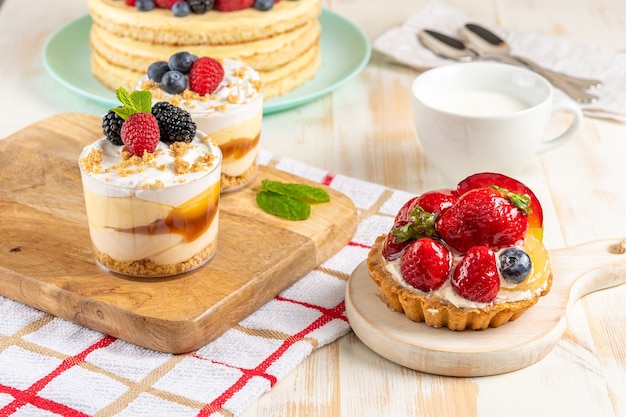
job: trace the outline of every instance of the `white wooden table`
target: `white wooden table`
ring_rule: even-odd
[[[588,295],[572,307],[564,337],[547,357],[531,367],[510,374],[478,378],[453,378],[424,374],[393,364],[370,351],[353,333],[317,351],[245,412],[245,416],[575,416],[626,416],[626,285]],[[264,118],[263,147],[277,154],[287,156],[321,168],[416,193],[446,185],[442,176],[426,163],[419,150],[416,133],[411,121],[409,87],[417,73],[413,70],[388,64],[377,53],[359,76],[335,92],[305,106]],[[576,138],[565,146],[536,158],[520,177],[537,192],[546,212],[546,247],[554,249],[600,239],[626,237],[626,125],[587,118]],[[6,0],[0,3],[0,138],[51,115],[64,112],[103,114],[107,109],[64,88],[45,73],[41,56],[43,44],[52,32],[87,12],[86,2],[77,0],[34,1]],[[622,0],[552,0],[529,2],[510,0],[486,0],[480,1],[444,0],[472,18],[512,28],[565,37],[587,43],[626,50],[626,3]],[[370,0],[325,0],[323,5],[357,23],[372,40],[388,28],[399,24],[426,4],[426,0],[396,0],[390,3]]]

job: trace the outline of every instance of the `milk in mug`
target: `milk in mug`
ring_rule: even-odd
[[[432,102],[432,106],[444,111],[462,115],[473,116],[492,116],[513,113],[529,108],[529,104],[512,96],[503,93],[492,91],[454,91],[456,92],[445,93],[433,98]]]

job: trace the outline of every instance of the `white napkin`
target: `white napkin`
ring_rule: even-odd
[[[458,30],[465,24],[471,22],[478,23],[490,29],[510,44],[512,53],[532,60],[547,68],[580,77],[600,79],[603,84],[602,88],[589,91],[600,98],[593,103],[580,105],[585,115],[592,117],[603,118],[626,122],[626,54],[617,52],[609,48],[584,44],[561,38],[512,30],[481,22],[475,19],[469,19],[458,11],[436,1],[431,1],[419,13],[412,16],[401,26],[390,29],[373,41],[373,49],[401,63],[422,71],[432,67],[448,64],[456,61],[437,56],[421,44],[416,35],[421,29],[432,29],[459,39]],[[555,88],[555,94],[560,98],[566,98],[565,94]]]

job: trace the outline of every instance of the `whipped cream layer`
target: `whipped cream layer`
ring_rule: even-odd
[[[459,295],[454,289],[449,278],[437,289],[429,292],[425,292],[418,289],[409,284],[404,278],[401,271],[401,257],[392,261],[388,261],[383,258],[386,269],[401,286],[409,290],[425,296],[434,296],[451,304],[458,308],[474,308],[481,309],[491,305],[530,299],[535,296],[541,294],[548,284],[547,278],[540,286],[533,289],[515,290],[520,284],[511,283],[507,281],[499,273],[500,283],[500,290],[494,300],[489,303],[476,302],[465,298]],[[533,262],[533,268],[527,280],[535,274],[545,272],[546,266],[536,266]],[[452,274],[456,266],[461,260],[462,256],[453,256],[452,261],[452,266],[450,274]],[[520,242],[517,247],[521,249],[525,248],[523,242]],[[494,254],[497,260],[499,257],[499,251]]]
[[[140,199],[175,207],[189,200],[200,193],[211,183],[220,179],[222,155],[218,147],[202,132],[197,132],[193,141],[189,144],[177,144],[177,150],[160,141],[154,154],[148,154],[143,158],[129,155],[122,146],[114,145],[105,138],[100,139],[84,148],[79,158],[84,184],[93,193],[104,196],[117,197],[134,196]],[[214,180],[196,181],[210,175]]]

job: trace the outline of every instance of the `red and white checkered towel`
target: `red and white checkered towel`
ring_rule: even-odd
[[[395,214],[402,204],[411,197],[408,193],[390,190],[382,186],[331,173],[262,151],[261,163],[328,185],[350,197],[359,211],[359,225],[350,243],[328,260],[214,341],[192,353],[175,355],[148,350],[39,311],[4,297],[0,297],[0,416],[117,416],[122,417],[157,416],[233,416],[239,414],[289,373],[314,350],[339,338],[351,330],[344,311],[344,295],[346,282],[352,272],[365,258],[376,237],[390,229]]]

